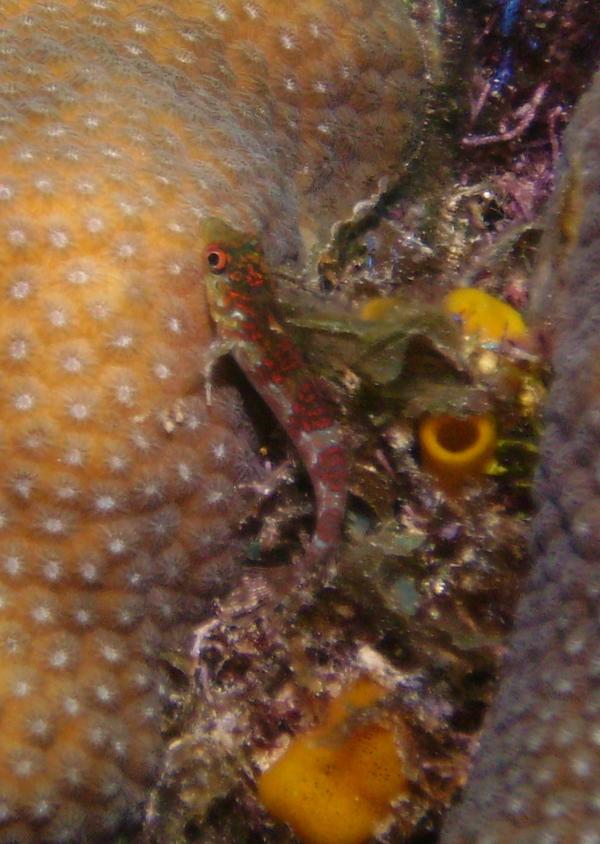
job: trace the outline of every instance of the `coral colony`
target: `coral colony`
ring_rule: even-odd
[[[568,136],[563,179],[544,216],[561,153],[561,131],[597,60],[597,30],[590,4],[576,0],[484,0],[479,4],[410,0],[162,0],[11,0],[0,4],[0,355],[0,448],[0,844],[165,844],[364,844],[368,842],[499,842],[517,837],[591,843],[597,839],[596,558],[597,330],[598,81],[578,107]],[[530,560],[533,472],[539,456],[533,572],[518,614],[505,677],[493,704],[507,632]],[[469,766],[491,701],[491,716],[470,781]],[[538,448],[551,357],[556,376]],[[522,318],[531,292],[536,308]]]

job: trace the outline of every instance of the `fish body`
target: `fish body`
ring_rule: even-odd
[[[311,478],[316,500],[316,522],[313,538],[304,558],[304,566],[322,562],[334,549],[340,538],[348,486],[348,457],[340,425],[336,418],[336,408],[323,382],[310,373],[297,346],[285,331],[277,313],[275,294],[265,259],[257,242],[238,233],[219,221],[209,221],[204,228],[207,277],[206,286],[210,312],[220,337],[212,354],[230,353],[291,438]]]
[[[244,551],[238,527],[254,502],[249,489],[263,478],[252,430],[236,392],[216,386],[208,409],[202,385],[204,363],[215,334],[206,300],[202,224],[214,216],[257,238],[268,265],[299,270],[328,236],[333,221],[350,216],[354,203],[374,192],[381,177],[396,173],[426,113],[428,80],[420,39],[403,3],[392,0],[309,0],[293,5],[276,0],[171,0],[147,4],[134,0],[5,0],[0,5],[0,441],[3,463],[0,498],[0,842],[17,844],[113,841],[118,831],[138,824],[163,754],[162,713],[172,682],[160,669],[161,655],[186,646],[194,625],[231,578]],[[235,352],[248,373],[258,373],[256,355],[267,361],[269,345],[254,343]],[[304,460],[321,454],[314,432],[308,438]],[[303,403],[307,419],[324,404],[310,398]],[[332,506],[337,525],[343,492]]]

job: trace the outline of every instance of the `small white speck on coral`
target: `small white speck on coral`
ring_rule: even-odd
[[[103,494],[99,494],[94,500],[94,507],[98,512],[105,513],[115,512],[118,502],[116,497],[108,493]]]
[[[283,32],[280,37],[280,42],[284,49],[289,51],[294,49],[298,46],[296,40],[292,34],[288,32]]]
[[[154,449],[155,445],[149,437],[141,431],[134,430],[130,435],[130,439],[134,447],[139,451],[143,453],[149,453]]]
[[[72,374],[78,374],[82,372],[84,367],[83,361],[75,353],[70,355],[66,355],[61,361],[61,365],[65,372]]]
[[[209,505],[217,505],[223,503],[226,499],[224,492],[220,490],[212,490],[207,493],[206,500]]]
[[[69,667],[71,663],[71,657],[68,650],[64,648],[59,648],[50,652],[48,659],[48,663],[51,668],[60,669],[65,669]]]
[[[227,453],[227,448],[225,442],[217,442],[211,445],[211,450],[214,457],[217,462],[222,463],[226,459]]]
[[[10,478],[9,486],[12,492],[25,501],[30,498],[35,485],[36,477],[32,472],[21,472]]]
[[[29,280],[21,278],[12,283],[9,288],[9,296],[13,299],[18,301],[26,299],[32,293],[32,286]]]
[[[123,350],[131,349],[134,345],[134,337],[132,333],[128,332],[120,332],[109,340],[109,345],[116,349]]]
[[[11,577],[16,577],[24,573],[25,569],[24,561],[22,557],[16,554],[8,554],[2,561],[2,567],[6,574]]]
[[[30,813],[33,819],[38,823],[45,821],[54,814],[55,804],[51,799],[42,799],[44,798],[36,800],[31,806]],[[46,737],[41,735],[38,739],[45,741]],[[38,735],[33,731],[32,735],[35,739]]]
[[[135,256],[137,252],[137,245],[132,242],[126,242],[118,245],[116,251],[117,256],[123,259],[127,259],[131,258]]]
[[[53,307],[48,313],[48,318],[52,326],[56,328],[62,328],[67,326],[69,322],[69,319],[66,312],[64,308],[60,307]]]
[[[68,526],[65,519],[57,516],[48,516],[42,520],[41,525],[42,530],[46,533],[57,536],[64,535],[68,532]]]
[[[101,154],[106,158],[110,160],[117,160],[121,159],[122,155],[119,149],[115,147],[109,145],[105,145],[101,150]]]
[[[114,556],[121,556],[127,552],[128,548],[128,543],[125,537],[117,535],[108,537],[106,544],[107,551]]]
[[[70,237],[68,232],[64,229],[52,229],[49,233],[49,241],[51,245],[57,249],[62,250],[68,247],[70,243]]]
[[[86,128],[91,129],[95,129],[99,127],[102,122],[98,116],[94,115],[87,115],[83,118],[83,122]]]
[[[106,464],[110,472],[114,474],[121,474],[129,469],[131,462],[129,458],[123,454],[115,453],[109,455],[106,459]]]
[[[182,320],[175,316],[167,317],[166,324],[167,328],[170,332],[174,334],[179,335],[183,333],[183,325]]]
[[[38,624],[44,625],[53,623],[55,617],[55,613],[52,607],[46,603],[42,603],[31,608],[30,614],[33,620]]]
[[[98,749],[103,748],[109,737],[109,734],[107,729],[102,722],[91,725],[88,730],[88,739],[91,746]]]
[[[40,754],[29,748],[23,747],[10,752],[8,764],[15,776],[21,779],[27,779],[38,773],[42,766],[42,760]]]
[[[137,44],[130,43],[124,45],[125,51],[131,55],[137,57],[141,56],[144,50]]]
[[[111,739],[111,745],[112,751],[115,757],[120,760],[124,760],[127,758],[129,749],[129,744],[125,738],[121,738],[119,739]]]
[[[182,274],[183,268],[182,264],[176,262],[172,262],[167,265],[167,271],[169,275],[174,276],[178,276]]]
[[[114,388],[114,397],[117,402],[125,407],[133,407],[135,403],[137,391],[135,385],[128,383],[118,383]]]
[[[67,411],[69,416],[77,422],[84,422],[91,418],[92,414],[92,408],[90,403],[82,400],[78,401],[70,401],[67,405]]]
[[[75,186],[76,191],[80,194],[88,196],[96,194],[97,189],[96,185],[92,181],[85,179],[76,181]]]
[[[66,278],[69,283],[75,285],[84,285],[88,283],[92,280],[92,276],[89,270],[82,268],[74,268],[67,272]]]
[[[27,697],[34,691],[34,684],[30,680],[23,678],[18,678],[13,683],[11,687],[11,694],[18,699],[22,699]]]
[[[50,720],[42,715],[36,715],[27,723],[27,733],[35,740],[41,742],[45,742],[50,736],[52,732],[52,726]]]
[[[8,244],[16,248],[21,248],[27,244],[27,235],[24,229],[20,228],[13,228],[8,230],[6,237]]]
[[[181,64],[187,65],[191,65],[195,62],[195,58],[194,54],[190,51],[180,49],[176,50],[174,54],[175,60]]]
[[[117,690],[112,686],[106,683],[102,683],[94,687],[94,696],[99,703],[106,705],[110,705],[114,703],[118,697]]]
[[[32,148],[28,147],[24,147],[19,149],[16,156],[17,160],[23,163],[28,163],[34,161],[36,158],[36,153]]]
[[[138,691],[144,691],[149,689],[152,684],[152,676],[146,667],[141,665],[137,668],[133,668],[127,676],[127,684]]]
[[[88,312],[92,318],[98,321],[104,321],[110,317],[112,313],[111,306],[106,302],[101,300],[97,300],[88,304]]]
[[[131,24],[133,31],[138,35],[146,35],[151,32],[151,28],[147,22],[136,19]]]
[[[81,704],[78,698],[74,696],[68,695],[63,698],[63,709],[65,713],[71,717],[75,717],[79,715],[82,709]]]
[[[46,127],[46,134],[50,137],[63,137],[66,133],[66,127],[62,124],[54,124]]]
[[[92,216],[87,219],[85,226],[88,232],[92,234],[97,234],[103,231],[105,227],[105,224],[102,218],[98,216]]]
[[[42,575],[47,582],[55,583],[60,581],[63,575],[64,567],[61,561],[55,558],[50,558],[42,562],[41,569]]]
[[[67,148],[64,152],[64,158],[69,161],[76,162],[80,160],[81,156],[79,152],[75,148],[71,147],[72,148]]]
[[[87,457],[86,453],[83,448],[73,447],[64,453],[64,462],[68,465],[74,467],[81,467],[85,465]]]
[[[0,201],[8,201],[14,198],[15,192],[14,187],[7,182],[3,181],[0,181]]]
[[[45,176],[41,176],[34,179],[34,186],[40,193],[48,195],[54,191],[54,184],[53,180],[49,177]]]
[[[135,588],[140,588],[145,580],[145,577],[143,573],[135,569],[133,569],[127,573],[127,581],[130,587]]]
[[[22,361],[26,360],[30,352],[30,343],[28,339],[20,336],[14,336],[8,341],[7,353],[9,358],[14,361]]]
[[[122,662],[123,658],[122,650],[112,645],[106,643],[101,645],[100,652],[101,657],[107,662],[111,664],[118,664]]]
[[[159,720],[160,716],[157,705],[152,701],[147,701],[140,709],[140,713],[143,722],[148,723],[153,723]]]
[[[35,394],[31,392],[23,392],[15,395],[12,401],[13,407],[20,412],[26,412],[31,410],[36,406],[37,400]]]
[[[75,612],[73,617],[78,626],[85,628],[90,626],[92,622],[93,618],[92,612],[85,608],[78,608]]]
[[[252,3],[245,3],[243,7],[247,15],[252,19],[257,19],[260,15],[260,11],[256,4]]]
[[[101,571],[100,568],[96,562],[90,559],[82,561],[79,565],[79,572],[83,581],[91,585],[100,582]]]
[[[18,624],[8,622],[0,625],[0,651],[2,651],[5,657],[15,658],[22,657],[26,652],[29,642],[29,638],[21,626]]]
[[[23,436],[20,442],[21,446],[28,451],[36,451],[48,445],[50,440],[48,430],[43,427],[33,427],[30,429],[24,431]]]
[[[172,377],[173,373],[171,368],[166,364],[161,362],[157,362],[153,367],[153,371],[155,376],[160,380],[166,380]]]
[[[125,200],[120,200],[117,204],[117,206],[124,216],[128,217],[132,217],[136,215],[138,211],[137,207],[132,203]]]

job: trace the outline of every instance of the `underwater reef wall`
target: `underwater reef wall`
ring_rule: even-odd
[[[551,328],[555,377],[547,403],[537,482],[538,513],[533,524],[534,566],[519,607],[498,696],[492,706],[462,803],[450,814],[441,839],[444,844],[501,844],[509,840],[524,844],[545,841],[590,843],[599,840],[600,806],[598,783],[600,772],[600,657],[598,611],[600,604],[600,487],[598,471],[598,444],[600,433],[600,221],[600,74],[581,100],[566,135],[564,172],[551,206],[537,274],[535,310],[542,330]]]
[[[312,0],[292,5],[275,0],[179,0],[146,6],[130,0],[65,0],[61,2],[7,1],[0,10],[0,355],[0,435],[3,459],[0,517],[0,843],[111,841],[118,830],[139,822],[147,786],[155,779],[161,751],[161,712],[171,686],[158,669],[159,656],[182,643],[210,600],[229,581],[242,554],[238,530],[254,499],[251,483],[264,475],[238,394],[216,384],[207,409],[202,375],[213,334],[202,289],[200,222],[211,215],[259,236],[270,262],[298,267],[356,201],[376,189],[379,177],[396,173],[425,112],[426,71],[420,41],[402,5],[388,0]]]

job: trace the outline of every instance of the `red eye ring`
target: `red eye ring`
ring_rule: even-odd
[[[215,244],[211,244],[206,249],[205,254],[209,269],[213,273],[219,274],[225,270],[229,262],[229,254],[219,246]]]

